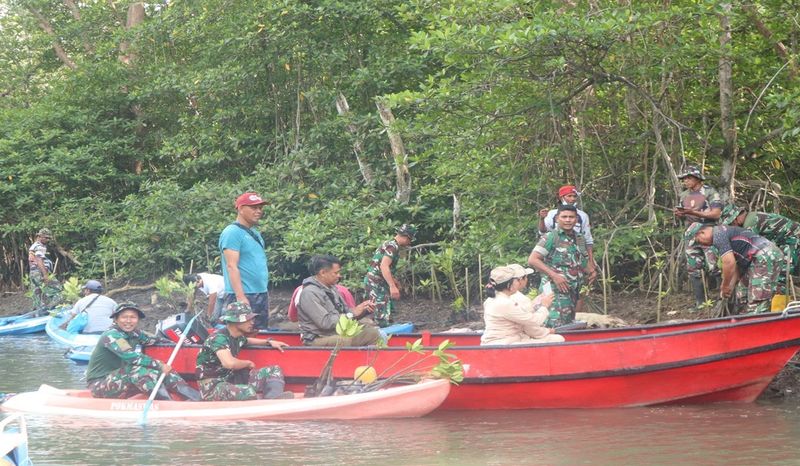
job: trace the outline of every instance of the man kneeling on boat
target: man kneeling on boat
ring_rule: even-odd
[[[534,271],[515,264],[494,268],[491,272],[487,292],[489,297],[484,304],[484,313],[485,329],[481,339],[481,345],[541,343],[561,342],[565,341],[563,336],[554,333],[554,329],[543,326],[549,315],[548,307],[552,305],[554,297],[552,293],[544,295],[535,303],[519,291],[527,285],[527,276]]]
[[[113,321],[112,327],[103,333],[91,356],[86,374],[87,385],[94,397],[101,398],[127,398],[139,393],[150,394],[154,388],[161,373],[167,374],[157,394],[157,399],[171,399],[169,393],[175,393],[191,401],[198,401],[200,397],[198,391],[191,387],[177,374],[173,372],[170,365],[150,357],[142,353],[142,348],[156,342],[155,338],[138,329],[139,320],[146,316],[134,303],[119,304],[110,317]]]
[[[311,258],[309,269],[312,276],[304,280],[297,305],[299,326],[304,344],[314,346],[335,346],[339,338],[343,339],[342,346],[360,346],[375,345],[380,338],[380,332],[372,319],[367,318],[375,308],[375,302],[366,300],[350,310],[335,285],[340,280],[341,261],[332,255],[316,255]],[[341,314],[346,314],[348,318],[358,318],[364,326],[361,332],[352,337],[340,337],[335,331]]]
[[[242,348],[255,346],[270,347],[283,351],[286,343],[269,339],[260,339],[248,337],[254,330],[254,320],[256,315],[247,303],[235,302],[228,305],[221,319],[226,325],[225,329],[220,330],[207,339],[197,357],[196,372],[202,399],[206,401],[223,401],[286,398],[293,398],[292,392],[284,392],[285,384],[282,369],[276,365],[264,367],[256,370],[254,362],[236,357]]]

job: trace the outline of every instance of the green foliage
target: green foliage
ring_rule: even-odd
[[[73,303],[80,299],[81,295],[82,287],[78,278],[73,276],[64,281],[62,285],[63,286],[61,294],[62,300],[67,303]]]
[[[193,284],[185,284],[183,281],[184,274],[182,270],[178,270],[173,275],[174,279],[167,276],[161,277],[154,282],[156,291],[159,297],[163,298],[172,309],[178,310],[184,303],[188,302],[193,295],[195,290]]]
[[[341,337],[353,337],[357,335],[362,331],[364,326],[357,321],[358,320],[348,318],[345,314],[341,314],[336,325],[336,333]]]
[[[466,308],[466,294],[477,296],[474,275],[468,284],[463,269],[476,270],[479,256],[484,270],[510,262],[524,263],[537,237],[538,209],[554,206],[557,186],[576,182],[595,227],[595,256],[608,258],[607,282],[620,286],[641,285],[664,270],[681,228],[656,207],[674,204],[674,188],[667,162],[675,168],[689,161],[703,164],[713,183],[727,161],[720,126],[719,56],[728,53],[734,61],[734,107],[740,156],[735,174],[743,183],[742,200],[790,214],[799,213],[800,95],[795,64],[774,50],[777,39],[796,57],[797,20],[792,4],[762,1],[730,13],[734,29],[731,49],[719,49],[720,2],[543,2],[464,0],[260,2],[178,1],[148,5],[144,23],[126,31],[124,10],[113,2],[78,2],[79,16],[57,1],[8,2],[0,19],[0,192],[0,243],[6,253],[0,264],[0,283],[9,285],[22,283],[27,249],[36,230],[47,225],[80,265],[62,257],[60,273],[150,280],[181,268],[219,271],[218,235],[234,218],[233,199],[244,190],[255,189],[271,201],[259,227],[266,238],[272,284],[301,278],[310,255],[329,252],[345,260],[345,285],[359,285],[372,252],[401,222],[412,221],[421,227],[420,242],[436,243],[413,257],[415,284],[446,295],[456,310]],[[378,98],[389,102],[407,153],[413,194],[409,204],[396,202],[394,156],[374,105]],[[347,99],[351,112],[341,117],[334,103],[340,95]],[[412,264],[403,261],[397,274],[410,283]],[[760,187],[779,183],[781,196],[765,196]],[[773,34],[769,39],[753,27],[754,16]],[[374,174],[367,183],[353,151]],[[55,32],[43,30],[34,10],[48,20]],[[73,66],[55,51],[56,42]]]

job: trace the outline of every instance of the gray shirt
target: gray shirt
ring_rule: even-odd
[[[101,333],[110,328],[113,322],[110,316],[118,304],[112,299],[106,296],[95,293],[91,293],[77,301],[73,307],[71,312],[75,315],[85,310],[88,315],[88,322],[81,333]],[[94,300],[95,296],[98,299]]]
[[[298,320],[303,340],[310,341],[319,336],[330,336],[335,335],[336,325],[341,314],[350,311],[341,295],[335,286],[331,287],[325,286],[314,277],[309,277],[303,281],[303,286],[297,302]]]

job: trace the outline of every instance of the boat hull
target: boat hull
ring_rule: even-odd
[[[16,414],[7,417],[0,422],[0,464],[7,465],[5,464],[20,466],[31,466],[32,464],[28,454],[28,439],[26,422],[22,415]],[[12,427],[13,424],[17,424],[16,428]]]
[[[98,334],[91,334],[71,333],[58,327],[66,320],[65,312],[51,318],[47,323],[45,330],[49,337],[55,342],[61,346],[68,348],[81,347],[89,347],[94,348],[102,335]]]
[[[38,317],[18,319],[8,319],[4,325],[0,325],[0,336],[5,335],[24,335],[44,332],[47,322],[52,318],[49,316],[45,316],[43,317]]]
[[[561,344],[474,346],[475,337],[443,334],[403,338],[421,338],[428,348],[448,338],[457,345],[447,351],[460,359],[464,367],[464,381],[452,389],[441,409],[602,408],[654,405],[668,403],[699,403],[722,401],[752,402],[757,397],[800,347],[800,315],[772,315],[699,321],[676,325],[572,332],[565,334],[567,341]],[[282,353],[268,349],[244,349],[240,357],[252,360],[258,366],[277,364],[282,366],[288,385],[298,388],[315,380],[328,358],[331,349],[294,346]],[[337,357],[333,372],[336,378],[352,378],[356,366],[373,364],[379,374],[394,367],[405,367],[423,357],[393,345],[388,349],[362,348],[343,348]],[[198,345],[181,348],[172,366],[187,378],[193,378]],[[169,357],[171,346],[155,346],[145,349],[149,355],[164,360]],[[390,344],[404,344],[404,339],[391,339]],[[292,335],[276,336],[291,341]]]
[[[147,422],[191,420],[214,421],[250,420],[296,421],[301,420],[342,420],[419,417],[428,414],[439,406],[446,398],[451,387],[448,380],[430,380],[411,385],[394,387],[373,392],[348,395],[314,398],[302,398],[301,394],[294,399],[214,402],[154,401],[148,412]],[[37,391],[18,394],[8,399],[1,407],[3,411],[43,415],[137,421],[141,416],[146,399],[93,399],[87,390],[60,390],[44,385]]]

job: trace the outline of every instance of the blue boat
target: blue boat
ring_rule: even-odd
[[[71,333],[64,329],[60,328],[61,324],[67,320],[68,316],[68,311],[64,311],[51,318],[46,325],[45,330],[49,337],[58,344],[70,350],[78,349],[80,347],[89,347],[89,354],[99,341],[101,334],[93,334]]]
[[[49,314],[42,316],[40,312],[34,311],[11,317],[0,318],[0,335],[21,335],[37,333],[45,331],[46,323],[51,319]]]
[[[78,346],[76,347],[72,347],[65,352],[64,357],[69,359],[78,365],[87,365],[94,349],[94,347],[88,346]]]
[[[4,465],[27,466],[32,466],[32,462],[28,453],[28,442],[27,429],[24,417],[20,414],[13,414],[0,421],[0,456],[0,464]],[[15,421],[19,427],[10,427]]]

